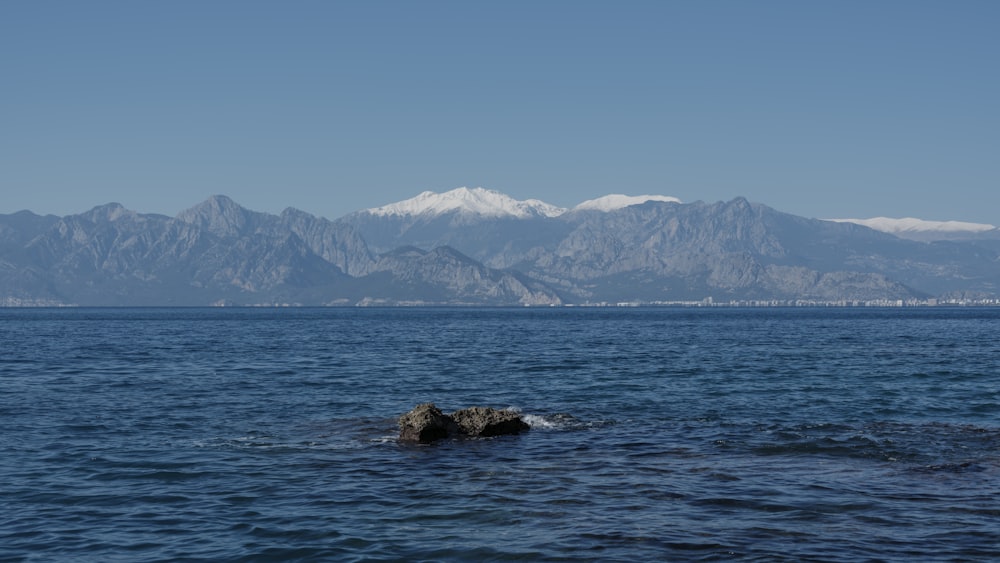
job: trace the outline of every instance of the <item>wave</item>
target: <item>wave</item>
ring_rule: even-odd
[[[508,410],[521,414],[523,420],[534,430],[581,430],[602,427],[614,424],[614,421],[604,420],[584,420],[568,413],[561,412],[549,414],[521,413],[521,410],[516,407],[508,407]]]

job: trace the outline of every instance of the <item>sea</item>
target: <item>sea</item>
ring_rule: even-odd
[[[2,309],[0,320],[0,561],[983,561],[1000,559],[1000,308],[570,308]],[[426,401],[447,412],[475,405],[517,410],[531,425],[530,431],[515,436],[447,440],[427,445],[397,442],[397,416]]]

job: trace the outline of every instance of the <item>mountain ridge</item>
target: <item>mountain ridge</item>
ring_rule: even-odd
[[[593,210],[596,211],[608,212],[634,205],[640,205],[650,201],[655,201],[675,203],[682,203],[680,199],[671,196],[651,195],[630,196],[623,194],[610,194],[593,199],[584,201],[572,208],[573,211]]]
[[[461,187],[443,192],[425,191],[412,198],[378,207],[361,210],[355,213],[383,216],[438,216],[450,213],[468,214],[496,218],[511,217],[523,219],[537,217],[557,217],[568,212],[589,210],[606,212],[651,201],[659,201],[681,203],[679,199],[671,196],[655,195],[630,196],[623,194],[610,194],[582,202],[571,208],[562,208],[537,199],[518,200],[501,192],[480,187],[474,188]]]
[[[902,218],[875,217],[866,219],[828,219],[834,222],[844,222],[853,223],[908,239],[929,241],[938,240],[951,240],[973,238],[1000,238],[1000,228],[990,224],[977,223],[958,221],[933,221],[909,217]]]
[[[112,202],[65,218],[25,212],[0,216],[0,304],[147,305],[550,305],[632,301],[769,300],[864,301],[996,296],[1000,280],[1000,246],[993,239],[916,242],[854,224],[797,217],[742,198],[713,203],[682,203],[666,196],[607,196],[601,209],[571,209],[558,213],[469,214],[452,209],[436,214],[371,214],[359,212],[332,221],[289,207],[277,215],[248,210],[229,198],[218,194],[173,216],[137,213]],[[513,199],[493,191],[486,199],[511,208]]]
[[[518,200],[498,191],[481,188],[471,188],[462,187],[441,193],[425,191],[412,198],[380,207],[360,211],[379,216],[408,215],[412,216],[427,215],[440,215],[451,212],[466,213],[489,217],[513,217],[522,218],[538,216],[552,217],[564,213],[565,209],[557,207],[536,199]]]
[[[587,211],[608,212],[652,201],[675,203],[684,203],[677,197],[661,195],[647,195],[631,196],[619,193],[609,194],[585,201],[568,208],[558,207],[537,199],[518,200],[496,190],[461,187],[443,192],[425,191],[412,198],[377,207],[360,210],[347,215],[365,214],[383,217],[410,217],[417,221],[429,221],[437,217],[453,214],[452,223],[469,222],[468,216],[524,219],[542,217],[552,218],[568,213]],[[903,238],[922,241],[949,240],[968,238],[1000,238],[1000,228],[993,225],[960,221],[937,221],[913,218],[872,217],[867,219],[845,218],[824,219],[832,222],[853,223]]]
[[[389,264],[370,251],[362,238],[348,224],[332,222],[289,207],[278,216],[249,210],[225,196],[213,196],[173,217],[137,213],[112,202],[82,213],[49,220],[33,215],[0,215],[3,253],[0,257],[0,304],[59,305],[256,305],[451,304],[455,303],[513,305],[560,303],[558,296],[543,285],[512,284],[511,275],[477,264],[456,268],[456,257],[440,252],[424,257],[420,264],[404,260]],[[450,269],[462,283],[457,286],[433,271]]]

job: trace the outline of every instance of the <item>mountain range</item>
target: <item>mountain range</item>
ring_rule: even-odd
[[[810,219],[787,214],[742,198],[716,203],[682,203],[674,197],[609,195],[566,209],[537,200],[518,200],[492,190],[461,188],[442,193],[425,192],[411,199],[329,220],[290,208],[277,215],[249,211],[225,196],[214,196],[174,217],[137,213],[113,203],[63,218],[24,211],[0,217],[0,304],[112,306],[291,305],[541,305],[630,302],[765,300],[859,301],[937,298],[996,298],[1000,281],[1000,231],[991,225],[914,223],[903,229],[891,221]]]

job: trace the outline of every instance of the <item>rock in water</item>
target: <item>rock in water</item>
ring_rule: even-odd
[[[443,414],[432,402],[419,405],[399,418],[399,440],[429,443],[452,436],[489,437],[502,435],[515,434],[528,430],[530,426],[515,412],[485,407],[471,407],[454,412],[451,416]]]
[[[452,418],[444,414],[432,403],[425,403],[416,406],[414,409],[400,417],[398,424],[400,432],[399,439],[403,441],[415,441],[421,443],[428,443],[448,437],[457,428]]]
[[[471,407],[454,412],[451,417],[458,426],[460,432],[469,436],[484,437],[513,434],[517,434],[530,428],[528,424],[524,422],[520,415],[514,412],[486,407]]]

